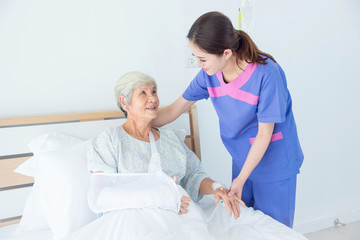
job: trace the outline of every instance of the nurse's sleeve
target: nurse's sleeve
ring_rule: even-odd
[[[184,178],[180,181],[180,185],[185,189],[194,202],[198,202],[203,196],[203,195],[199,193],[199,191],[200,185],[203,179],[208,178],[202,166],[201,162],[193,152],[183,143],[182,144],[186,151],[186,172]]]
[[[111,135],[111,129],[106,130],[97,137],[92,140],[88,146],[86,154],[87,160],[87,169],[90,171],[101,171],[107,173],[117,173],[117,163],[116,154],[113,143]]]
[[[270,69],[262,79],[260,92],[257,113],[258,121],[264,123],[280,123],[285,121],[288,102],[289,100],[291,104],[290,96],[286,85],[286,81],[285,74],[279,66]]]
[[[209,95],[206,84],[206,80],[207,74],[202,68],[192,81],[188,87],[185,91],[182,96],[185,99],[189,101],[195,101],[203,99],[208,99]]]

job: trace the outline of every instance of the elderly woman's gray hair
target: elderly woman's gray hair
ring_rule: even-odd
[[[133,71],[127,73],[120,77],[120,78],[117,82],[114,88],[114,92],[118,107],[125,113],[125,117],[127,115],[126,111],[121,107],[121,104],[119,100],[120,96],[124,96],[125,100],[125,104],[127,105],[131,104],[131,100],[133,91],[141,85],[144,84],[149,84],[147,83],[153,84],[156,88],[156,83],[154,79],[151,77],[145,74],[140,72]]]

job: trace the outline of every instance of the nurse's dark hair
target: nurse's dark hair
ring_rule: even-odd
[[[229,18],[220,12],[208,12],[199,17],[192,25],[188,33],[187,38],[204,51],[211,54],[222,55],[226,49],[231,49],[235,56],[238,64],[238,60],[244,60],[251,63],[267,64],[266,60],[269,58],[276,62],[272,56],[259,50],[248,34],[241,30],[236,30],[233,26]]]

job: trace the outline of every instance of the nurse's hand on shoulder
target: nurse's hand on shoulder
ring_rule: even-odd
[[[215,202],[218,203],[221,201],[223,202],[228,212],[228,216],[232,216],[232,212],[234,214],[234,218],[236,219],[239,218],[240,214],[240,209],[235,197],[233,196],[229,196],[229,190],[226,188],[220,187],[216,189],[215,189],[213,194],[215,199]]]
[[[242,194],[243,185],[240,180],[239,178],[235,178],[232,183],[230,187],[230,190],[228,194],[229,197],[233,197],[236,201],[244,207],[246,207],[245,203],[241,200]]]

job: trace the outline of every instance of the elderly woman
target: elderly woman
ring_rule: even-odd
[[[157,116],[159,101],[156,83],[152,78],[144,74],[137,72],[129,72],[120,78],[115,87],[115,95],[118,106],[125,114],[127,121],[121,126],[108,129],[93,141],[92,145],[87,155],[88,159],[88,170],[92,172],[117,173],[122,172],[121,167],[124,167],[128,172],[137,173],[143,173],[148,171],[151,155],[151,151],[149,133],[153,133],[160,156],[162,170],[169,176],[175,178],[176,183],[180,184],[184,188],[191,198],[182,195],[179,214],[187,213],[187,208],[191,199],[197,203],[204,195],[213,194],[216,202],[223,201],[228,211],[229,216],[234,215],[235,219],[239,218],[240,211],[239,206],[233,197],[228,197],[228,189],[210,179],[205,173],[198,158],[177,136],[172,130],[152,128],[152,122]]]

